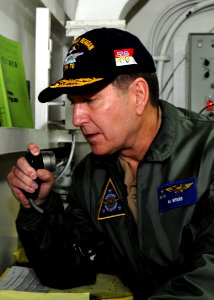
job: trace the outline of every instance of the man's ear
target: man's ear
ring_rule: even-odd
[[[141,76],[140,78],[136,78],[133,83],[135,84],[135,88],[136,104],[136,111],[138,115],[142,115],[142,114],[144,111],[149,99],[149,88],[147,83]]]

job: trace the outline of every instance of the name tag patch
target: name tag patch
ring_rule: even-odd
[[[119,193],[116,188],[116,187],[111,178],[109,178],[109,179],[102,195],[101,200],[100,207],[99,207],[97,220],[101,220],[109,218],[121,216],[125,215],[124,206],[123,208],[122,200],[119,195]]]
[[[194,178],[186,179],[187,180],[178,181],[162,185],[158,189],[159,211],[163,212],[167,210],[182,206],[184,206],[194,204],[197,202],[196,180],[195,176]]]

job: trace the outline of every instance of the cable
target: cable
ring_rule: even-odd
[[[163,87],[161,91],[160,90],[160,94],[164,94],[163,93],[167,87],[171,79],[173,78],[174,74],[182,63],[185,61],[186,57],[186,54],[177,64],[173,70],[172,71],[172,72],[168,78],[165,82]],[[210,33],[214,31],[214,28],[213,28],[209,31]],[[166,96],[166,100],[168,99]]]
[[[42,208],[35,204],[34,200],[31,198],[27,199],[29,200],[29,202],[34,209],[41,214],[45,212],[44,211]]]
[[[73,132],[72,139],[72,144],[70,154],[67,163],[65,167],[62,171],[56,178],[56,180],[58,180],[63,176],[67,169],[70,165],[71,161],[72,161],[75,148],[76,139],[75,136],[75,132]],[[34,209],[41,214],[44,213],[44,210],[36,204],[33,198],[32,197],[28,197],[29,202]],[[28,160],[31,164],[32,166],[32,160]],[[62,164],[61,163],[56,166],[57,167]],[[47,160],[46,158],[46,162],[47,164]],[[52,160],[51,163],[53,164]]]
[[[166,88],[171,79],[173,78],[174,74],[174,73],[186,58],[186,56],[184,56],[178,63],[175,68],[174,68],[172,72],[166,81],[161,91],[160,90],[160,94],[162,94]]]
[[[187,20],[190,16],[199,11],[205,8],[205,7],[214,6],[214,0],[205,0],[202,2],[198,3],[178,17],[176,21],[173,24],[167,33],[167,34],[163,43],[160,51],[160,55],[161,57],[166,56],[167,50],[173,36],[175,32],[183,22]],[[157,71],[157,75],[159,79],[160,89],[162,89],[162,81],[163,73],[164,61],[160,60],[161,61],[158,61]]]
[[[173,91],[174,87],[172,86],[168,93],[166,97],[166,100],[167,102],[170,96]]]
[[[200,114],[205,110],[210,107],[213,107],[214,105],[214,103],[210,104],[206,106],[199,111]]]
[[[67,163],[65,167],[61,172],[61,174],[60,172],[58,176],[57,174],[56,181],[57,181],[64,175],[70,165],[73,158],[75,148],[76,138],[75,132],[74,131],[73,136],[71,149]]]
[[[174,14],[188,6],[198,3],[199,0],[194,1],[192,0],[188,1],[183,1],[179,3],[174,3],[172,4],[165,10],[160,14],[154,25],[152,29],[150,41],[150,49],[152,54],[155,55],[156,52],[158,52],[158,48],[159,43],[157,41],[158,37],[162,42],[163,40],[163,38],[160,33],[165,23],[169,21],[169,20]],[[168,27],[170,28],[171,27],[171,23]],[[164,31],[167,32],[167,30]]]

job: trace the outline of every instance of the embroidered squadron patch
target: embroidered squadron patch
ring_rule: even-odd
[[[163,185],[158,188],[159,210],[162,212],[170,209],[182,206],[194,204],[197,202],[196,180],[196,177],[185,180],[179,181],[178,181],[170,183]]]
[[[76,60],[77,62],[78,57],[84,55],[84,52],[86,48],[88,52],[89,51],[93,49],[95,47],[91,41],[85,38],[78,37],[74,42],[73,42],[65,59],[64,64],[64,70],[73,69],[75,68]],[[84,45],[84,47],[81,46]],[[83,50],[80,50],[81,49]]]
[[[97,220],[101,220],[125,215],[124,207],[123,207],[121,198],[120,198],[116,188],[111,178],[108,181],[106,186],[102,195],[100,207],[99,208]]]
[[[137,64],[133,56],[134,52],[134,49],[132,48],[128,48],[130,49],[114,50],[114,54],[115,58],[116,66],[120,66],[129,65]]]
[[[70,49],[66,58],[65,57],[64,66],[65,66],[69,64],[73,64],[75,63],[77,58],[85,53],[83,52],[74,52],[78,50],[77,49],[74,45],[73,48]]]

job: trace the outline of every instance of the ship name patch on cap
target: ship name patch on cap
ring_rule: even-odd
[[[196,180],[195,176],[194,178],[192,178],[180,181],[173,182],[160,186],[158,189],[159,211],[160,210],[161,212],[178,207],[194,204],[197,202]]]
[[[130,48],[129,49],[115,50],[114,49],[114,54],[115,58],[116,66],[120,66],[129,65],[137,64],[133,56],[134,52],[134,49]]]
[[[101,198],[101,203],[98,211],[98,215],[97,220],[101,220],[125,215],[124,206],[123,208],[122,200],[119,195],[119,193],[116,188],[111,178],[109,178]]]

